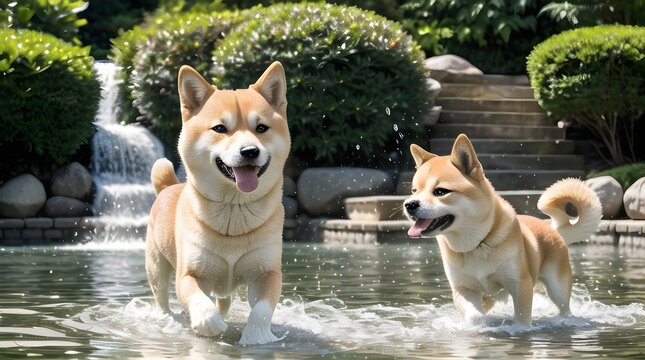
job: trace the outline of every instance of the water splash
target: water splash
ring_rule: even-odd
[[[149,210],[155,197],[154,189],[150,180],[150,169],[156,159],[163,157],[163,148],[159,140],[145,128],[137,124],[121,125],[118,120],[118,109],[117,104],[119,80],[116,79],[117,66],[112,63],[102,62],[95,65],[102,88],[102,97],[96,119],[97,132],[92,141],[93,156],[90,169],[97,189],[93,206],[99,221],[95,233],[103,237],[97,240],[111,241],[125,237],[132,238],[140,238],[148,219]],[[98,235],[94,235],[95,241]]]
[[[534,325],[529,328],[513,324],[512,319],[513,310],[511,301],[498,303],[480,324],[471,324],[464,322],[456,311],[452,303],[391,306],[380,304],[358,307],[349,306],[337,297],[306,302],[297,296],[286,297],[278,306],[274,315],[272,331],[278,336],[286,336],[282,341],[264,346],[286,349],[298,353],[321,354],[360,349],[368,349],[382,354],[413,355],[420,346],[426,352],[425,344],[432,338],[432,350],[444,354],[454,352],[460,356],[476,356],[471,347],[454,348],[456,339],[473,343],[507,339],[526,338],[530,341],[561,341],[560,336],[571,336],[574,341],[588,342],[590,338],[598,338],[603,328],[629,328],[645,320],[645,305],[635,303],[621,306],[604,304],[593,300],[584,285],[575,284],[571,304],[573,315],[565,317],[557,316],[557,309],[544,294],[537,293],[534,299],[533,314]],[[154,300],[147,298],[133,298],[127,305],[108,304],[93,306],[67,320],[63,325],[80,330],[126,338],[136,338],[149,345],[166,341],[168,334],[179,343],[194,344],[198,337],[191,332],[186,315],[182,314],[173,317],[159,313],[152,304]],[[243,293],[234,300],[227,320],[229,324],[242,331],[250,310]],[[210,351],[230,345],[221,340],[214,339],[209,346]],[[180,307],[176,300],[170,305],[176,313],[180,313]]]

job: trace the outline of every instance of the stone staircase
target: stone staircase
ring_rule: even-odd
[[[418,143],[427,150],[440,155],[449,154],[456,136],[461,133],[467,134],[473,143],[487,176],[497,191],[514,206],[518,213],[545,217],[536,207],[537,201],[544,189],[558,180],[567,177],[581,177],[585,176],[583,157],[574,153],[574,142],[565,138],[565,129],[558,126],[548,119],[533,96],[533,91],[526,76],[479,75],[448,75],[441,78],[441,90],[434,104],[442,107],[437,123],[425,122],[429,132],[425,142]],[[402,211],[402,203],[410,192],[410,184],[414,171],[410,170],[400,173],[396,196],[376,196],[346,199],[347,220],[330,220],[325,230],[336,229],[346,233],[352,229],[359,231],[388,231],[387,240],[397,235],[405,238],[406,223]],[[378,234],[374,234],[367,239],[378,241]]]

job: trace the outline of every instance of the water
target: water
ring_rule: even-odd
[[[98,239],[104,241],[136,236],[147,224],[149,210],[155,198],[154,189],[150,180],[150,170],[155,160],[163,157],[163,148],[159,140],[145,128],[137,124],[123,125],[119,122],[117,103],[119,82],[116,78],[116,65],[108,62],[95,63],[98,77],[102,85],[102,97],[96,119],[97,132],[94,136],[92,142],[93,155],[91,165],[91,170],[97,190],[93,206],[96,214],[101,216],[97,232],[105,239]]]
[[[173,318],[155,310],[145,277],[143,244],[141,240],[131,243],[90,243],[82,246],[59,248],[5,248],[0,251],[0,358],[22,358],[29,356],[76,358],[162,358],[269,358],[292,359],[323,358],[341,359],[442,358],[574,358],[589,357],[636,358],[645,354],[645,251],[608,247],[576,246],[571,249],[575,283],[571,317],[557,317],[555,308],[542,292],[536,295],[533,314],[534,326],[527,330],[512,326],[512,302],[497,305],[482,325],[467,325],[458,316],[452,304],[450,290],[442,268],[437,246],[433,243],[342,248],[321,245],[285,244],[283,259],[283,296],[274,316],[273,332],[284,339],[268,345],[246,347],[217,339],[200,338],[192,333],[183,315]],[[242,330],[250,309],[246,303],[244,290],[240,292],[227,319],[232,326]],[[179,313],[179,306],[175,300],[172,307]]]

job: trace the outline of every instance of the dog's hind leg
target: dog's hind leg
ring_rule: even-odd
[[[145,266],[149,284],[157,305],[161,310],[167,313],[171,312],[169,307],[168,292],[171,277],[174,272],[173,268],[169,261],[163,256],[157,247],[152,237],[152,233],[151,229],[148,229],[148,235],[146,241],[146,257]]]
[[[570,300],[573,278],[567,254],[566,261],[551,261],[544,263],[539,275],[540,280],[544,283],[548,294],[551,299],[559,309],[561,315],[570,315]]]

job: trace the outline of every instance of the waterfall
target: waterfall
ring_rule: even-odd
[[[147,224],[149,211],[156,195],[150,180],[151,167],[155,160],[163,157],[163,148],[159,140],[145,128],[137,124],[121,125],[118,119],[117,99],[119,82],[116,78],[117,66],[110,62],[96,62],[95,67],[101,86],[101,100],[95,123],[97,131],[92,140],[92,150],[91,171],[96,187],[96,194],[93,206],[98,220],[96,233],[108,240],[121,240],[125,237],[140,237]]]

